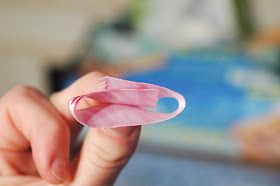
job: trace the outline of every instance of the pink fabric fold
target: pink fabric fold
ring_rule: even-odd
[[[119,79],[117,78],[107,76],[102,78],[99,85],[100,89],[88,94],[75,97],[69,101],[69,109],[74,118],[80,123],[87,126],[95,128],[111,128],[129,126],[144,125],[164,121],[173,118],[184,110],[186,103],[184,97],[180,94],[167,88],[156,85]],[[178,103],[178,107],[176,111],[169,113],[162,113],[154,110],[156,107],[158,100],[167,97],[176,99]],[[77,110],[78,103],[85,98],[92,99],[98,101],[99,105]]]

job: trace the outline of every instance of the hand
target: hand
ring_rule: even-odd
[[[31,87],[21,86],[15,88],[2,97],[0,101],[0,179],[0,185],[10,186],[25,185],[40,185],[59,184],[75,186],[106,186],[112,185],[123,167],[125,166],[136,147],[140,133],[140,127],[130,127],[110,129],[90,129],[79,152],[70,162],[70,143],[74,141],[82,126],[77,124],[69,112],[68,107],[68,100],[75,96],[91,92],[97,83],[99,78],[103,76],[101,73],[94,72],[88,74],[80,79],[64,90],[54,94],[48,99],[37,90]]]

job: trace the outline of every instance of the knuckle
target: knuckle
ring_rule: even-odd
[[[29,101],[41,102],[42,98],[44,98],[44,95],[38,90],[30,86],[24,85],[17,85],[5,94],[0,100],[0,108],[7,108],[14,107],[15,104],[21,104],[21,106],[24,101],[31,102]]]
[[[44,97],[42,93],[40,91],[33,87],[26,85],[19,85],[15,87],[11,90],[11,91],[7,93],[7,97],[11,100],[15,100],[15,101],[20,98],[20,99],[24,98],[27,99],[40,100],[40,98]]]
[[[91,73],[87,74],[95,78],[100,78],[106,76],[104,73],[97,71],[92,71],[94,72],[89,72]]]
[[[119,155],[115,155],[109,154],[104,148],[100,148],[95,150],[97,150],[97,151],[89,153],[87,153],[87,159],[89,163],[89,165],[99,167],[97,168],[109,170],[108,169],[114,170],[112,169],[118,169],[124,166],[129,159],[129,156],[123,155],[125,154]]]
[[[94,165],[103,169],[115,169],[123,167],[127,162],[130,158],[134,151],[136,145],[127,144],[121,143],[116,142],[116,143],[105,144],[101,143],[96,140],[92,139],[94,140],[89,140],[90,142],[89,144],[94,146],[94,148],[86,147],[86,149],[91,150],[86,153],[87,158],[90,163],[90,164]],[[131,139],[127,139],[128,142]]]
[[[17,95],[25,97],[33,97],[33,96],[38,94],[39,92],[38,90],[30,86],[24,85],[19,85],[15,87],[7,94],[13,96]]]

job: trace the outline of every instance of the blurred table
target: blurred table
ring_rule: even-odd
[[[122,173],[117,181],[116,186],[183,186],[248,186],[276,186],[280,184],[280,174],[279,170],[261,167],[253,165],[247,165],[201,160],[186,158],[181,158],[163,155],[161,154],[156,154],[137,152]]]

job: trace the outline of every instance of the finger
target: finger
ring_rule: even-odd
[[[29,175],[38,176],[38,172],[34,163],[31,152],[21,152],[5,151],[1,151],[0,154],[0,175],[3,176],[23,175]]]
[[[17,87],[10,92],[1,100],[0,109],[1,117],[4,121],[1,125],[1,129],[0,133],[1,139],[0,146],[2,149],[14,151],[23,151],[29,148],[29,142],[31,147],[34,161],[37,168],[41,176],[47,181],[54,184],[62,183],[67,175],[67,166],[69,158],[69,149],[70,137],[69,128],[64,120],[50,102],[38,91],[29,87]]]
[[[0,185],[3,186],[47,186],[46,182],[43,181],[43,180],[36,176],[2,176],[4,177],[0,177]]]
[[[103,73],[97,72],[92,72],[75,81],[75,82],[71,85],[67,88],[59,92],[55,93],[51,95],[50,99],[52,103],[63,116],[70,125],[72,124],[72,125],[76,123],[75,119],[74,119],[69,111],[68,106],[68,101],[72,98],[76,96],[87,94],[95,90],[96,90],[97,86],[100,82],[100,79],[105,76]]]
[[[59,92],[55,93],[50,96],[50,100],[52,103],[61,114],[64,118],[70,127],[72,144],[73,145],[78,135],[83,126],[77,123],[70,113],[68,107],[68,101],[72,98],[79,95],[83,95],[91,92],[95,90],[96,90],[97,85],[100,83],[100,79],[105,76],[103,73],[97,72],[91,72],[74,82],[72,85],[65,89]],[[92,105],[97,104],[93,101],[92,100],[89,104],[86,100],[82,100],[80,104],[86,107],[90,105]]]
[[[90,130],[84,142],[80,155],[77,160],[76,165],[76,170],[72,173],[73,177],[73,185],[81,185],[85,186],[98,185],[108,186],[113,184],[122,169],[126,164],[134,152],[137,145],[140,134],[141,127],[137,126],[135,127],[129,127],[109,129],[90,129]]]

